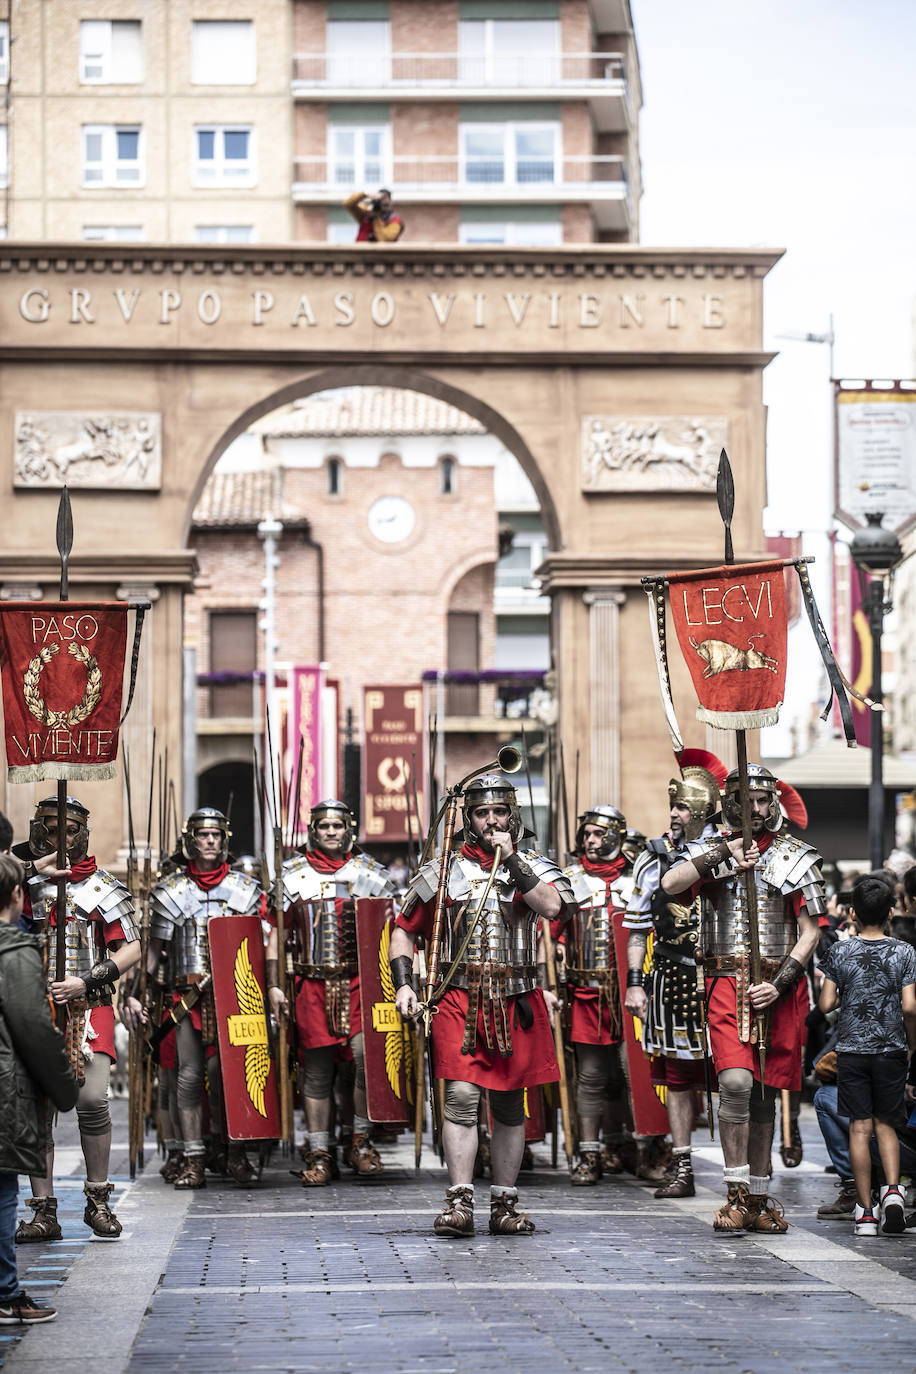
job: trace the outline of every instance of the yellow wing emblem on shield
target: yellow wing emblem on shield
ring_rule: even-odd
[[[408,1101],[413,1102],[413,1042],[406,1024],[395,1014],[396,1024],[385,1033],[385,1064],[386,1074],[393,1093],[400,1100],[400,1076],[402,1061],[404,1065]],[[382,928],[379,945],[379,972],[382,995],[386,1003],[395,1003],[395,991],[389,964],[390,922],[386,921]]]
[[[266,1118],[265,1091],[270,1071],[267,1030],[264,1008],[263,992],[253,972],[248,949],[248,936],[239,944],[234,967],[234,978],[239,1007],[239,1029],[245,1032],[235,1043],[246,1043],[244,1067],[246,1087],[253,1106],[261,1116]]]

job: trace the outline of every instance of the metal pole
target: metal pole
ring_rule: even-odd
[[[872,710],[870,726],[871,762],[871,780],[869,792],[869,855],[872,872],[881,869],[884,859],[884,815],[885,803],[883,779],[883,711]],[[870,693],[872,700],[879,705],[883,700],[882,667],[882,636],[884,612],[884,582],[881,577],[872,575],[869,584],[869,621],[872,645],[872,682]]]

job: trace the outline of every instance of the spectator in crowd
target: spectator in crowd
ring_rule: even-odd
[[[391,193],[388,189],[381,188],[374,197],[367,196],[363,191],[356,192],[344,201],[344,206],[359,225],[356,241],[388,243],[397,241],[404,231],[404,223],[401,217],[393,212]]]
[[[856,1187],[855,1235],[877,1236],[879,1223],[885,1234],[901,1234],[906,1224],[903,1194],[899,1185],[900,1151],[895,1127],[901,1120],[908,1069],[907,1047],[916,1050],[916,953],[907,945],[883,934],[895,896],[882,873],[863,876],[853,887],[853,905],[860,934],[835,945],[826,955],[819,1007],[826,1014],[840,1003],[836,1045],[838,1086],[837,1113],[850,1119],[850,1160]],[[880,1191],[880,1218],[872,1206],[870,1139],[875,1134],[885,1179]]]
[[[44,1175],[51,1104],[61,1112],[75,1107],[78,1092],[61,1037],[52,1020],[43,965],[41,940],[17,928],[24,898],[24,868],[20,860],[7,853],[0,853],[0,1324],[22,1326],[46,1322],[55,1318],[55,1309],[35,1303],[19,1286],[14,1236],[18,1193],[18,1174]]]
[[[4,813],[0,810],[0,853],[8,853],[11,849],[13,837],[13,830],[10,822]]]
[[[898,910],[891,919],[891,933],[893,937],[905,941],[916,949],[916,864],[905,871],[902,882],[902,911]]]

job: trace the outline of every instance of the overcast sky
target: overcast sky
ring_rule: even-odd
[[[848,378],[901,378],[913,376],[913,306],[916,284],[916,0],[631,0],[640,56],[644,98],[640,140],[645,184],[640,239],[650,245],[782,247],[787,252],[765,282],[765,347],[781,352],[763,375],[768,409],[768,531],[807,529],[806,550],[817,556],[813,579],[825,619],[829,616],[826,531],[833,509],[830,387],[827,346],[783,340],[782,333],[825,332],[832,312],[836,330],[835,375]],[[786,704],[779,727],[764,733],[765,753],[788,754],[790,715],[817,694],[818,660],[806,631],[795,631],[790,646]]]

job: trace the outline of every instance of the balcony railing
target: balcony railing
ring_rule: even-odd
[[[316,157],[296,158],[294,193],[301,197],[335,195],[345,196],[348,192],[381,184],[391,186],[396,199],[402,200],[411,195],[431,195],[446,191],[470,198],[490,199],[519,188],[527,199],[559,199],[569,195],[600,195],[614,187],[621,196],[627,195],[626,160],[620,155],[562,156],[553,157],[527,157],[519,160],[466,157],[399,157],[353,161]]]
[[[610,94],[612,82],[628,95],[624,54],[543,51],[470,54],[457,53],[379,53],[354,52],[350,53],[326,52],[300,53],[293,56],[293,91],[314,88],[378,89],[383,88],[421,89],[456,88],[473,89],[594,87]]]

